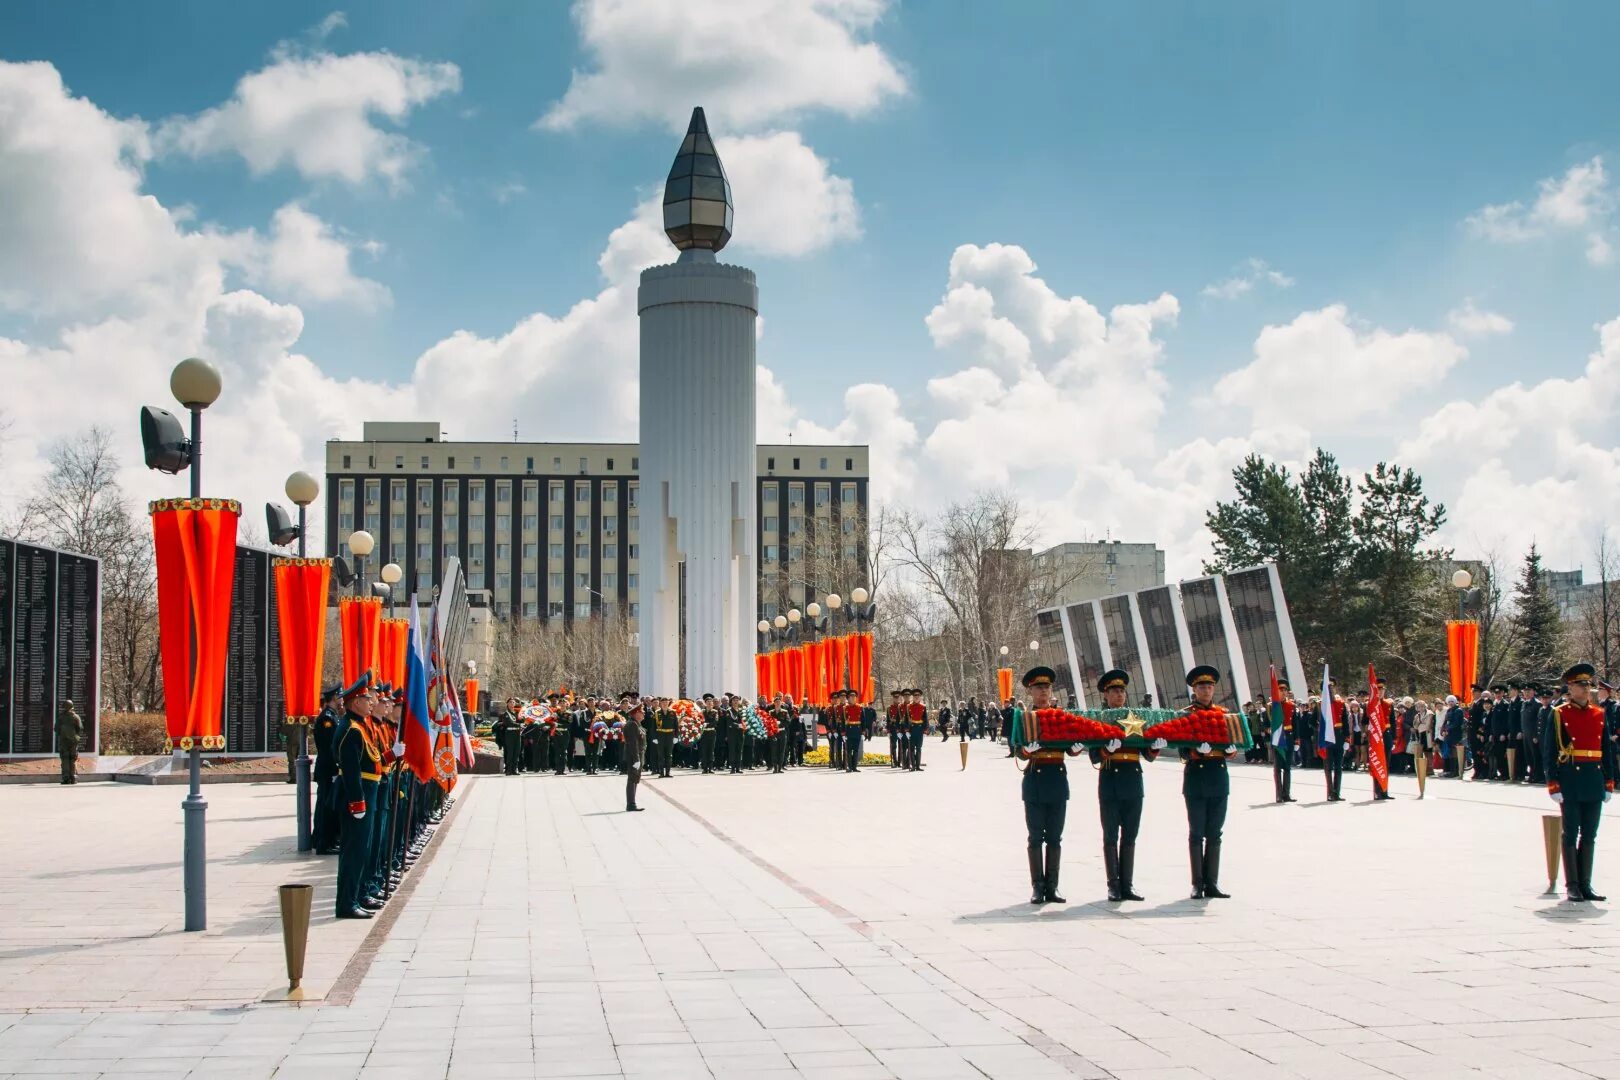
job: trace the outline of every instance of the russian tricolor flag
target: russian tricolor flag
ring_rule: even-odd
[[[401,724],[401,736],[405,746],[404,760],[407,767],[423,782],[435,779],[434,756],[435,730],[428,704],[428,683],[426,658],[423,654],[417,602],[413,594],[406,652],[406,699]]]

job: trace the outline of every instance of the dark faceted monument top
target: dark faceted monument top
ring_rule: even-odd
[[[667,236],[678,249],[717,252],[725,246],[732,234],[733,208],[729,184],[709,134],[703,108],[693,109],[689,128],[667,178],[663,203],[664,225]]]

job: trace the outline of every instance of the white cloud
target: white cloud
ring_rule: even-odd
[[[456,64],[427,62],[382,52],[300,55],[280,50],[267,67],[242,77],[229,101],[194,116],[170,119],[158,131],[159,146],[196,157],[225,153],[239,154],[256,176],[289,166],[306,179],[337,179],[356,185],[375,178],[400,185],[422,149],[402,134],[379,127],[378,119],[401,124],[414,109],[439,97],[459,91],[462,77]]]
[[[1313,423],[1325,417],[1329,425],[1312,428],[1318,436],[1349,430],[1359,421],[1417,392],[1433,388],[1466,353],[1466,349],[1447,334],[1410,330],[1395,334],[1381,328],[1361,331],[1351,324],[1346,306],[1337,304],[1319,310],[1303,312],[1287,325],[1268,325],[1261,331],[1255,345],[1255,359],[1244,367],[1223,376],[1215,386],[1215,399],[1223,405],[1248,409],[1255,418],[1308,411]]]
[[[1476,307],[1473,298],[1466,298],[1462,305],[1448,313],[1447,322],[1455,332],[1464,337],[1483,337],[1508,334],[1513,330],[1514,324],[1512,320],[1498,313]]]
[[[376,255],[382,248],[374,242],[353,242],[296,202],[281,207],[272,217],[271,234],[267,240],[250,231],[227,245],[226,260],[242,268],[246,281],[297,301],[319,303],[347,303],[369,311],[390,303],[391,295],[385,286],[355,274],[350,261],[356,248]]]
[[[718,139],[716,148],[735,191],[746,193],[737,203],[733,243],[740,250],[780,256],[801,256],[816,252],[836,242],[858,238],[861,232],[859,211],[850,180],[831,173],[826,163],[794,131]]]
[[[1238,267],[1233,276],[1204,287],[1200,294],[1211,299],[1234,300],[1251,292],[1258,286],[1264,284],[1283,289],[1291,288],[1295,282],[1293,278],[1271,267],[1262,259],[1251,257]]]
[[[906,80],[893,61],[868,35],[889,5],[886,0],[650,0],[577,0],[572,11],[592,68],[574,73],[566,93],[536,124],[550,130],[569,130],[588,122],[626,125],[650,120],[683,130],[694,105],[703,105],[716,133],[756,130],[817,109],[857,117],[906,92]]]
[[[338,30],[344,28],[349,24],[346,15],[343,11],[333,11],[325,17],[311,29],[310,33],[317,40],[323,40],[330,36]]]
[[[1466,219],[1464,224],[1477,236],[1497,243],[1519,243],[1559,233],[1586,231],[1586,258],[1594,265],[1607,265],[1612,259],[1611,245],[1603,232],[1616,211],[1616,196],[1609,183],[1602,156],[1595,156],[1589,160],[1572,166],[1560,177],[1545,178],[1538,182],[1537,198],[1528,207],[1521,201],[1488,205]]]

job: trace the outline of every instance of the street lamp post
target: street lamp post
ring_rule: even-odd
[[[395,586],[403,579],[403,569],[396,563],[391,562],[384,565],[380,572],[380,579],[389,586],[388,597],[389,618],[393,618],[395,613]]]
[[[207,929],[206,860],[206,802],[200,790],[200,746],[194,744],[188,754],[188,794],[182,804],[184,829],[183,875],[184,879],[185,929],[190,932]],[[193,499],[201,498],[202,412],[217,399],[222,389],[221,373],[211,364],[196,357],[180,361],[171,374],[170,387],[175,397],[190,413],[190,494]]]
[[[314,847],[311,826],[312,797],[311,790],[311,760],[308,753],[308,727],[300,723],[297,727],[297,755],[295,761],[295,780],[297,824],[297,851],[311,851]],[[319,482],[307,472],[297,471],[288,476],[283,489],[288,497],[298,508],[298,557],[306,558],[306,509],[319,495]]]
[[[1466,600],[1472,581],[1472,577],[1469,571],[1465,569],[1459,569],[1452,576],[1453,587],[1457,589],[1459,602],[1458,617],[1464,619],[1466,612]]]
[[[355,571],[354,588],[356,597],[365,596],[368,590],[364,572],[365,559],[374,549],[375,541],[371,534],[364,530],[356,530],[349,535],[347,543],[350,551],[355,558]]]

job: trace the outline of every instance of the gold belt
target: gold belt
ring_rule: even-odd
[[[1136,752],[1116,752],[1108,755],[1104,760],[1109,763],[1120,762],[1138,762],[1140,759],[1140,754]]]
[[[360,777],[362,780],[381,781],[381,775],[377,773],[361,772]]]
[[[1601,759],[1603,755],[1602,750],[1587,750],[1575,749],[1568,752],[1570,756],[1576,759],[1583,759],[1588,760]]]

